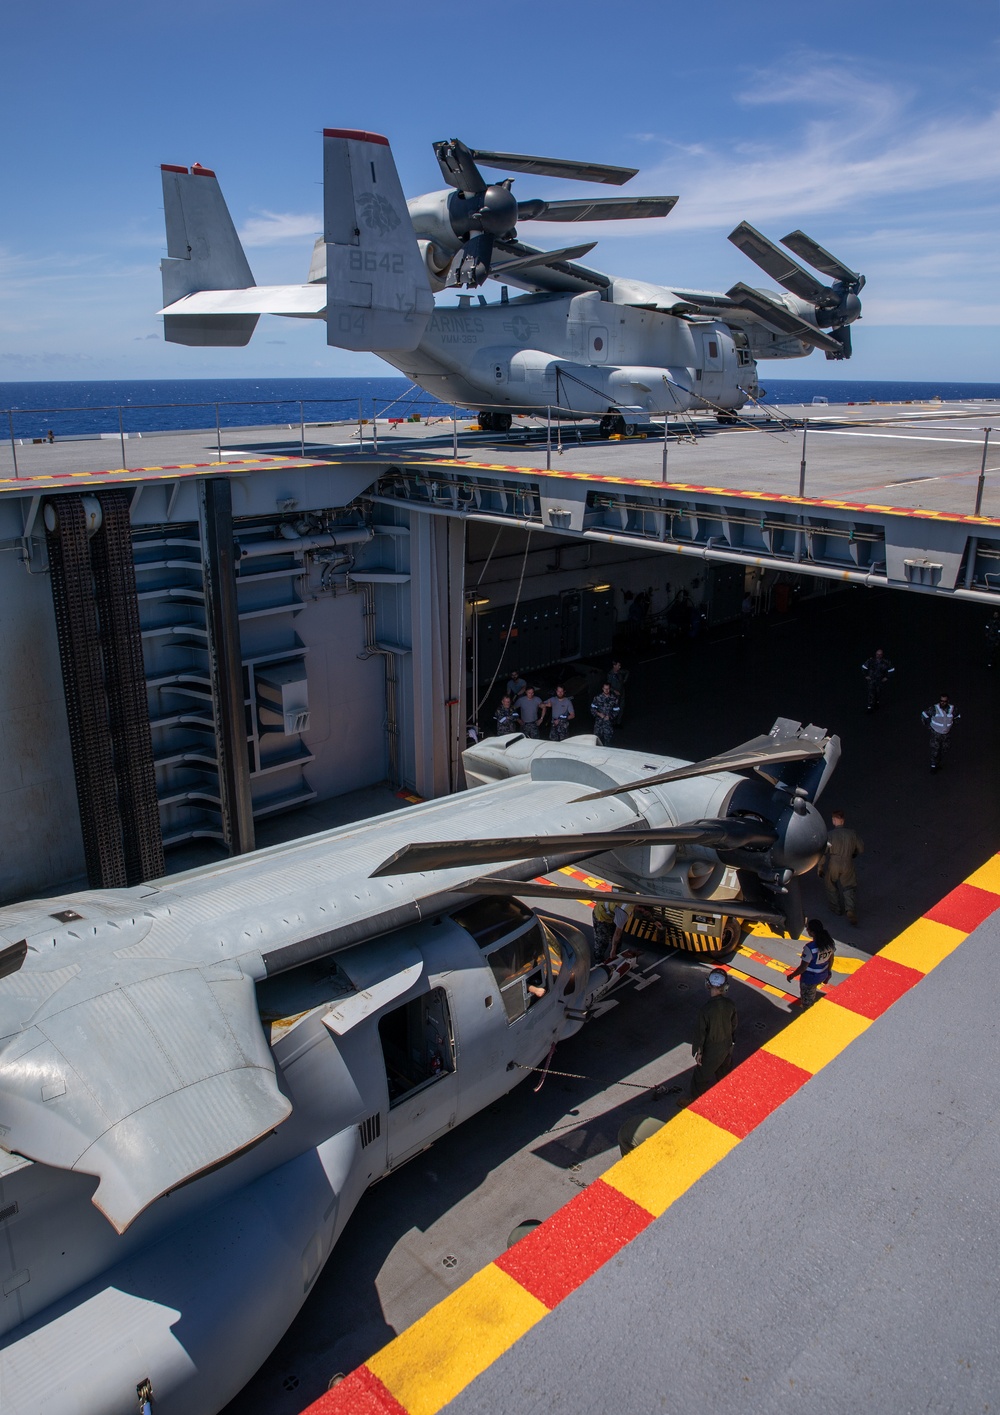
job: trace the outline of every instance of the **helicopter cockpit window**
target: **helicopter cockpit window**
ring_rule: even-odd
[[[497,983],[509,1022],[517,1021],[549,988],[548,955],[548,942],[540,922],[536,919],[529,928],[513,939],[496,947],[487,953],[487,958]]]
[[[387,1013],[379,1020],[379,1031],[386,1071],[390,1107],[416,1090],[454,1071],[454,1042],[449,1007],[444,989],[436,988]]]
[[[515,898],[481,898],[454,912],[452,917],[457,924],[471,934],[481,948],[486,948],[530,921],[533,916],[532,911]]]

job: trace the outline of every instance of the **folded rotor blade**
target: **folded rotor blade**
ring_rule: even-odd
[[[544,899],[585,901],[590,899],[616,903],[660,906],[672,909],[692,910],[701,915],[713,914],[725,917],[734,917],[767,923],[784,924],[785,915],[777,911],[759,908],[741,901],[708,901],[684,898],[676,899],[653,894],[633,893],[620,890],[593,890],[584,886],[568,887],[540,884],[496,877],[484,877],[456,887],[450,892],[463,894],[470,893],[503,897],[518,896]]]
[[[555,177],[590,181],[613,185],[622,185],[636,175],[639,169],[628,168],[537,156],[479,150],[471,150],[470,157],[489,167]]]
[[[859,291],[865,283],[864,276],[854,271],[800,230],[796,230],[781,238],[783,244],[814,268],[829,277],[854,286]]]
[[[740,307],[757,316],[775,328],[813,346],[838,355],[842,346],[836,338],[818,329],[807,321],[802,319],[762,292],[747,286],[741,282],[732,287],[728,295]]]
[[[714,848],[735,849],[755,845],[769,846],[777,838],[774,830],[756,822],[734,817],[730,819],[712,819],[691,821],[677,826],[635,831],[601,831],[459,841],[415,842],[397,851],[373,871],[370,878],[491,863],[503,860],[525,860],[548,856],[590,854],[640,846],[671,844],[699,844]]]
[[[434,142],[433,148],[443,175],[446,181],[457,190],[471,194],[484,191],[489,186],[476,166],[474,159],[475,155],[466,145],[457,139]]]
[[[803,761],[823,756],[823,749],[814,743],[777,741],[768,737],[762,737],[725,753],[669,771],[577,798],[572,803],[601,799],[646,787],[726,771],[735,771],[789,761]]]
[[[603,289],[611,286],[611,277],[599,271],[569,262],[558,262],[544,268],[555,272],[557,276],[567,276],[574,282],[579,281],[590,287]],[[520,257],[530,255],[542,255],[550,262],[552,253],[544,251],[517,240],[496,239],[495,248],[513,257]],[[543,287],[554,290],[561,288],[557,280]],[[578,287],[574,284],[571,288],[575,291]],[[535,268],[539,270],[544,269],[540,266]]]
[[[790,292],[814,304],[822,304],[829,301],[831,293],[829,287],[825,286],[766,237],[747,222],[742,222],[727,238],[770,276]]]
[[[679,198],[675,196],[662,197],[621,197],[617,198],[565,200],[547,202],[539,199],[519,203],[518,220],[540,220],[551,222],[636,219],[668,216]]]
[[[490,273],[493,278],[499,279],[506,274],[539,266],[549,265],[564,260],[575,260],[590,252],[597,245],[596,241],[553,251],[541,251],[498,264],[494,264]]]

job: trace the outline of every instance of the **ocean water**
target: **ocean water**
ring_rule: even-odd
[[[347,420],[361,417],[451,416],[452,408],[400,377],[379,378],[217,379],[20,382],[0,382],[0,436],[39,437],[51,430],[57,437],[99,433],[117,434],[120,426],[128,433],[215,427],[217,415],[221,427],[298,424],[301,416],[311,423]],[[765,365],[761,372],[766,404],[809,404],[814,397],[826,397],[831,402],[900,402],[938,397],[948,400],[1000,399],[1000,383],[907,382],[771,379]]]

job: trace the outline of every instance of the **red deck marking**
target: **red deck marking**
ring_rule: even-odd
[[[301,1415],[407,1415],[407,1411],[378,1378],[363,1364],[355,1370],[335,1388],[322,1396],[303,1411]]]
[[[653,1221],[652,1214],[599,1178],[540,1226],[495,1260],[496,1265],[551,1309],[578,1287]]]
[[[829,1000],[872,1020],[880,1016],[911,988],[924,977],[923,973],[876,955],[869,960],[856,972],[845,979],[827,996]]]
[[[324,137],[334,137],[375,143],[389,146],[389,141],[385,136],[361,130],[343,129],[328,129],[323,130]]]
[[[689,1106],[690,1110],[742,1139],[796,1092],[811,1077],[808,1072],[768,1052],[758,1051]]]
[[[991,892],[967,883],[962,883],[926,912],[924,917],[938,923],[944,924],[966,933],[970,933],[1000,906],[1000,897]]]

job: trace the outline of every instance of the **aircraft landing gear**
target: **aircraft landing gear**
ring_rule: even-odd
[[[717,413],[717,420],[719,424],[735,424],[739,421],[736,413],[731,411]]]
[[[481,430],[486,431],[507,433],[510,429],[512,424],[512,415],[508,413],[483,410],[478,413],[478,423]]]
[[[599,429],[600,436],[606,438],[614,435],[624,437],[630,437],[635,435],[636,427],[634,423],[626,422],[625,418],[620,415],[606,415],[600,420]]]

